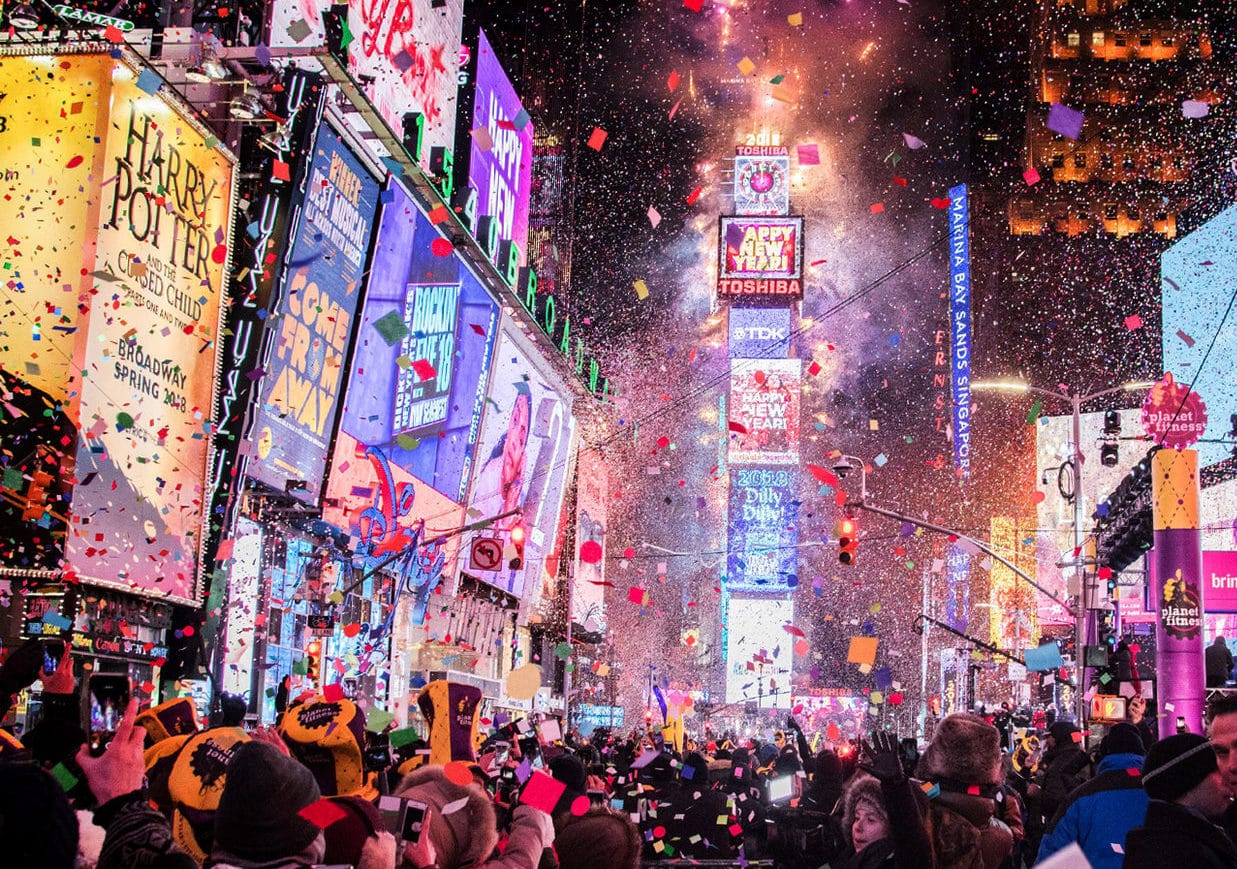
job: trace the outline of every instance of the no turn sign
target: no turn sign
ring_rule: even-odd
[[[472,542],[470,550],[470,566],[472,570],[483,571],[493,571],[499,569],[502,561],[503,545],[500,539],[494,538],[478,538]]]

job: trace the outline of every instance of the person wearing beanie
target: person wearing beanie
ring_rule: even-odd
[[[329,797],[329,801],[345,812],[342,816],[324,828],[325,850],[323,862],[328,865],[344,865],[362,869],[394,869],[397,859],[397,843],[394,836],[386,828],[383,817],[374,804],[356,796]]]
[[[1004,780],[1000,736],[996,728],[980,717],[969,713],[953,713],[941,720],[918,763],[917,776],[936,791],[929,803],[927,822],[937,866],[946,869],[954,867],[976,867],[980,869],[996,869],[1009,858],[1022,835],[1023,827],[1016,799],[1002,799],[1001,786]]]
[[[912,786],[903,769],[896,735],[874,732],[869,741],[861,743],[859,766],[861,771],[850,780],[842,799],[842,829],[854,853],[839,863],[829,855],[811,854],[813,865],[825,862],[848,869],[867,869],[890,862],[898,866],[931,866],[932,848]]]
[[[1197,734],[1184,733],[1170,736],[1156,743],[1149,751],[1143,769],[1143,786],[1150,799],[1143,824],[1130,830],[1126,839],[1124,868],[1129,869],[1216,869],[1237,867],[1237,847],[1217,822],[1233,802],[1233,796],[1219,767],[1215,751],[1207,738]]]
[[[1055,817],[1070,793],[1090,777],[1090,761],[1083,749],[1081,731],[1072,721],[1056,721],[1050,726],[1045,741],[1045,749],[1035,781],[1039,788],[1038,793],[1039,804],[1045,823]]]
[[[1078,844],[1094,869],[1120,869],[1123,859],[1122,850],[1128,833],[1143,820],[1149,799],[1142,784],[1144,752],[1141,736],[1133,724],[1122,722],[1112,726],[1099,745],[1099,761],[1095,777],[1076,788],[1050,821],[1038,852],[1038,860],[1043,860],[1073,843]]]
[[[430,765],[413,770],[403,781],[395,796],[418,801],[426,805],[424,831],[418,844],[405,844],[400,856],[402,869],[421,869],[432,866],[438,869],[512,869],[537,866],[544,850],[554,843],[554,827],[549,815],[531,806],[517,804],[512,813],[509,836],[506,849],[501,857],[489,859],[498,842],[497,822],[493,803],[488,794],[475,782],[461,785],[449,780],[442,765]]]
[[[556,837],[555,847],[560,869],[593,869],[599,865],[600,855],[604,855],[605,865],[609,869],[640,869],[641,844],[637,828],[628,816],[603,807],[594,807],[582,816],[568,816]]]
[[[233,867],[244,869],[275,861],[282,867],[307,867],[321,860],[325,847],[321,829],[299,813],[320,799],[320,790],[312,772],[268,742],[254,740],[239,745],[227,765],[227,779],[215,813],[213,847],[204,867]]]

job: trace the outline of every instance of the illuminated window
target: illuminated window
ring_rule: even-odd
[[[1065,155],[1060,153],[1052,155],[1052,168],[1064,168],[1065,164]]]
[[[1127,215],[1129,219],[1134,220],[1139,220],[1139,209],[1135,206],[1129,206],[1127,209]]]
[[[1172,47],[1174,44],[1174,38],[1170,36],[1162,37],[1161,44],[1166,47]]]
[[[1105,33],[1102,31],[1096,31],[1092,33],[1092,46],[1102,47],[1105,43]]]
[[[1067,45],[1072,48],[1078,48],[1080,44],[1080,35],[1076,32],[1067,33]]]
[[[1112,155],[1108,153],[1105,153],[1100,155],[1100,164],[1102,168],[1109,169],[1113,168],[1114,164],[1114,160]]]
[[[1115,37],[1115,42],[1116,46],[1121,47],[1125,47],[1127,44],[1126,37],[1119,35]]]
[[[1087,164],[1085,152],[1076,152],[1074,155],[1074,164],[1075,168],[1085,168]]]

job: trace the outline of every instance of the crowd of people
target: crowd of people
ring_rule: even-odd
[[[130,701],[106,745],[82,728],[70,653],[51,672],[36,645],[15,649],[0,669],[0,703],[6,711],[14,694],[41,678],[43,718],[20,738],[0,730],[0,864],[7,866],[178,869],[337,869],[501,869],[629,869],[654,863],[849,869],[890,866],[953,869],[1019,869],[1064,856],[1072,867],[1236,867],[1237,698],[1224,698],[1211,708],[1209,736],[1181,733],[1158,740],[1134,702],[1132,720],[1108,726],[1089,752],[1087,736],[1072,721],[1053,721],[1040,733],[977,714],[954,713],[938,721],[926,743],[884,732],[822,745],[791,717],[767,741],[711,733],[663,739],[659,728],[622,734],[597,729],[589,740],[515,720],[478,734],[476,723],[445,709],[448,739],[389,740],[390,721],[369,729],[358,705],[336,693],[279,698],[280,716],[275,728],[244,728],[244,704],[224,704],[211,726],[202,727],[191,698],[177,698],[147,709]]]

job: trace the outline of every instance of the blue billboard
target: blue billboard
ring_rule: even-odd
[[[953,409],[952,430],[955,466],[967,477],[971,460],[970,371],[972,331],[970,307],[971,291],[971,280],[968,191],[966,185],[959,185],[949,189],[949,254],[950,278],[949,297],[950,303],[952,398]]]
[[[728,554],[725,586],[730,590],[783,591],[797,584],[798,537],[797,514],[797,468],[782,466],[731,466],[728,517]]]
[[[752,308],[730,307],[728,313],[728,354],[731,359],[783,358],[789,355],[791,327],[791,309],[787,307],[768,307]]]
[[[367,292],[355,347],[350,386],[341,421],[341,436],[367,447],[379,448],[387,461],[429,485],[452,501],[463,502],[477,442],[491,358],[498,331],[499,308],[468,268],[454,255],[436,256],[430,246],[439,233],[399,185],[393,184],[378,230]]]
[[[1202,467],[1227,459],[1233,442],[1223,440],[1231,428],[1230,416],[1237,412],[1237,378],[1233,373],[1233,360],[1237,353],[1237,316],[1223,317],[1237,290],[1237,205],[1233,205],[1173,245],[1161,257],[1162,293],[1162,342],[1164,371],[1171,372],[1178,383],[1191,385],[1206,404],[1208,421],[1201,440],[1195,447]]]
[[[310,504],[319,501],[337,407],[345,355],[351,334],[381,186],[327,123],[320,126],[306,180],[301,211],[286,258],[283,290],[267,329],[270,343],[251,437],[257,445],[248,475]]]

